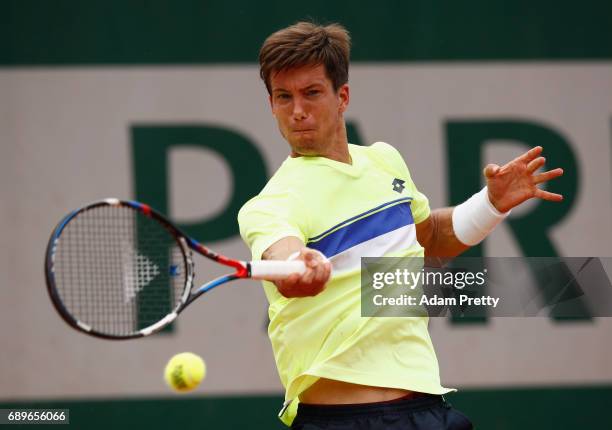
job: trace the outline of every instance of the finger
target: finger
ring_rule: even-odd
[[[304,251],[303,252],[303,259],[307,267],[312,268],[316,267],[318,264],[318,257],[317,253],[316,253],[311,250],[306,250]]]
[[[559,194],[555,193],[548,192],[540,189],[537,189],[535,193],[535,197],[545,200],[549,201],[558,202],[563,200],[563,196]]]
[[[563,169],[559,168],[553,170],[541,173],[542,174],[534,175],[534,183],[537,184],[545,182],[556,178],[563,175]]]
[[[329,278],[329,276],[331,268],[331,264],[327,263],[325,263],[320,265],[315,276],[314,281],[320,283],[325,283]]]
[[[304,272],[299,280],[300,283],[305,284],[311,284],[314,277],[315,271],[311,269],[307,269],[306,272]]]
[[[301,276],[301,274],[297,273],[293,273],[295,274],[292,274],[286,278],[277,282],[284,286],[292,285],[296,284]]]
[[[483,174],[486,178],[490,178],[494,176],[499,172],[500,168],[500,166],[495,164],[488,164],[483,170]]]
[[[324,267],[326,267],[325,274],[325,282],[326,282],[330,279],[332,271],[332,265],[333,264],[329,263]]]
[[[307,269],[306,271],[302,276],[301,280],[302,282],[307,284],[312,283],[317,273],[320,269],[319,268],[321,264],[320,262],[313,258],[312,258],[307,265]]]
[[[517,158],[517,160],[518,160],[528,163],[533,160],[540,155],[543,150],[542,146],[538,146],[531,149],[522,155]]]
[[[546,159],[543,157],[539,157],[535,159],[528,163],[527,168],[527,173],[532,174],[541,167],[545,164]]]
[[[312,282],[316,284],[323,284],[326,280],[324,275],[325,273],[325,268],[321,266],[316,270],[316,271]]]

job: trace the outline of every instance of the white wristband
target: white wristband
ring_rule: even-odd
[[[468,200],[454,208],[452,216],[452,222],[455,235],[459,241],[470,247],[479,243],[502,221],[510,214],[511,210],[504,213],[499,212],[490,201],[488,195],[488,188],[484,187],[481,191],[469,198]]]

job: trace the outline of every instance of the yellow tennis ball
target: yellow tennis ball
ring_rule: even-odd
[[[164,374],[164,378],[169,387],[179,392],[185,392],[190,391],[196,388],[206,375],[206,366],[202,358],[195,354],[188,352],[183,352],[175,355],[170,359],[165,368]]]

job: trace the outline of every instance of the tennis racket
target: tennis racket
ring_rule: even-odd
[[[305,267],[303,261],[238,261],[214,252],[183,233],[163,216],[147,205],[138,202],[115,199],[108,199],[92,203],[72,212],[62,219],[53,232],[47,246],[45,270],[47,287],[51,300],[62,318],[72,327],[89,335],[109,339],[129,339],[150,335],[161,330],[177,318],[178,314],[200,296],[218,286],[234,280],[248,278],[273,280],[282,279],[293,273],[304,273]],[[234,268],[234,272],[215,279],[193,290],[194,272],[192,250],[218,263]]]

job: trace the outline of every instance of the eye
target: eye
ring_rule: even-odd
[[[276,95],[276,99],[279,100],[288,100],[290,99],[290,95],[286,93],[280,93]]]
[[[320,92],[320,91],[316,89],[312,89],[307,92],[308,96],[317,96]]]

